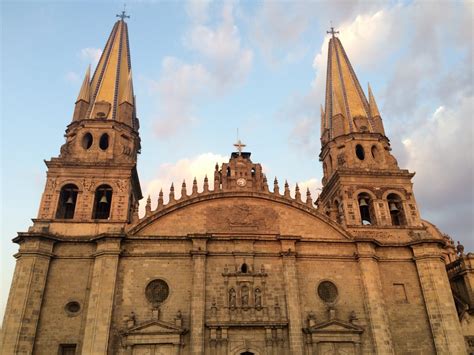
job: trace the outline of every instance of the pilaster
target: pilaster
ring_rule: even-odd
[[[190,329],[191,341],[191,354],[204,354],[204,335],[205,313],[205,290],[206,268],[206,249],[208,236],[191,236],[193,247],[191,252],[193,263],[193,277],[191,301],[191,325]]]
[[[120,250],[121,238],[105,238],[98,241],[94,264],[89,296],[83,347],[83,354],[106,354],[109,340],[113,303]]]
[[[3,322],[2,347],[0,353],[5,354],[16,354],[20,353],[29,354],[33,353],[34,341],[47,277],[54,241],[38,237],[24,236],[19,239],[20,247],[19,253],[15,255],[17,259],[15,270],[7,304],[6,311]]]
[[[370,243],[363,243],[359,242],[357,245],[358,253],[358,260],[364,292],[364,303],[369,321],[372,337],[374,349],[376,354],[394,354],[392,338],[389,326],[388,316],[386,312],[386,307],[382,290],[381,277],[374,245]]]
[[[295,240],[282,239],[281,243],[283,263],[283,272],[286,298],[287,314],[289,322],[289,347],[292,354],[303,354],[304,345],[303,340],[303,323],[301,315],[299,289],[296,264]]]
[[[437,354],[467,354],[460,324],[453,299],[444,261],[442,257],[442,251],[437,244],[422,243],[412,246],[420,282]]]

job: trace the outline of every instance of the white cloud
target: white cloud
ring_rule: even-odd
[[[185,9],[188,16],[193,22],[200,23],[204,23],[208,21],[209,17],[209,8],[212,0],[189,0],[186,4]]]
[[[88,48],[90,47],[81,49],[80,54],[80,58],[84,61],[89,63],[93,66],[97,65],[98,62],[102,53],[102,49],[98,48]]]
[[[70,71],[66,73],[64,79],[65,77],[65,80],[71,83],[75,83],[73,84],[79,83],[81,79],[79,75],[79,74],[75,73],[77,72]]]
[[[165,163],[160,165],[155,178],[145,183],[144,194],[145,197],[149,195],[152,197],[152,207],[156,208],[157,201],[160,189],[163,189],[165,204],[169,199],[169,189],[172,183],[174,183],[175,191],[175,198],[181,197],[181,190],[183,179],[186,181],[188,194],[192,192],[192,183],[195,176],[198,183],[198,191],[202,191],[203,187],[203,181],[206,174],[208,175],[210,189],[212,189],[214,184],[214,179],[215,163],[221,164],[228,161],[230,157],[208,152],[210,153],[204,153],[194,157],[181,159],[174,163]],[[141,202],[140,207],[141,215],[143,215],[146,198],[144,198]]]

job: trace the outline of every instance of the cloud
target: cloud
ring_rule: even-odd
[[[80,58],[84,61],[89,63],[93,66],[97,65],[102,54],[102,49],[98,48],[88,48],[90,47],[81,49],[80,54]]]
[[[216,163],[221,164],[228,161],[230,157],[208,152],[189,158],[183,158],[174,163],[167,163],[161,164],[156,173],[154,178],[144,184],[144,196],[152,196],[152,208],[156,208],[157,201],[160,189],[163,189],[165,204],[169,198],[169,189],[172,183],[174,183],[175,191],[175,197],[178,198],[181,196],[181,188],[183,179],[186,181],[188,194],[192,192],[192,183],[195,176],[198,182],[198,191],[202,191],[203,187],[203,181],[206,174],[208,175],[210,188],[212,189],[214,184],[214,172]],[[141,215],[143,215],[146,198],[141,201],[140,207]]]
[[[73,71],[70,71],[66,73],[64,77],[66,81],[76,84],[76,83],[80,83],[81,80],[80,75]]]
[[[239,32],[234,19],[234,3],[226,2],[222,6],[217,25],[213,26],[205,24],[209,17],[208,9],[209,3],[201,3],[191,2],[187,4],[186,10],[192,21],[192,26],[183,39],[184,46],[194,52],[198,59],[196,63],[188,63],[173,57],[168,57],[163,60],[160,80],[151,82],[152,92],[157,93],[158,107],[158,112],[155,118],[155,130],[158,136],[169,139],[175,135],[179,128],[198,121],[195,112],[195,105],[196,101],[223,94],[244,82],[251,69],[253,57],[252,51],[242,46]]]

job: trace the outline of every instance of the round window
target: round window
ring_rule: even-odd
[[[76,301],[70,301],[72,302],[68,302],[65,307],[66,312],[71,315],[75,315],[78,314],[81,308],[80,303]]]
[[[106,133],[104,133],[100,138],[99,145],[102,150],[106,150],[108,148],[109,144],[109,135]]]
[[[356,147],[356,155],[360,160],[364,160],[365,156],[364,148],[359,144],[357,144]]]
[[[169,287],[167,283],[163,280],[159,279],[158,279],[151,281],[147,286],[145,292],[147,298],[149,302],[154,303],[161,303],[167,299],[169,295]]]
[[[91,133],[85,133],[82,139],[82,145],[84,149],[88,149],[92,146],[93,140],[93,135],[92,137]]]
[[[331,303],[335,301],[338,295],[338,291],[336,285],[333,283],[329,281],[324,281],[319,284],[317,291],[318,295],[324,302]]]

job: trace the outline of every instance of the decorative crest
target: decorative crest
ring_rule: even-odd
[[[119,17],[122,21],[126,18],[130,18],[130,16],[128,15],[126,15],[126,4],[124,4],[124,10],[120,13],[122,14],[117,14],[116,17]]]
[[[327,33],[332,35],[333,39],[335,36],[335,34],[339,34],[339,31],[335,31],[333,26],[332,28],[331,26],[331,30],[330,31],[326,31]]]

